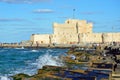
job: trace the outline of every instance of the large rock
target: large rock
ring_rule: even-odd
[[[25,80],[26,78],[30,78],[30,76],[26,74],[21,73],[13,76],[12,75],[13,80]]]

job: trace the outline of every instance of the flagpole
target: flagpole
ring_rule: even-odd
[[[113,32],[114,27],[112,25],[112,45],[113,43],[113,34],[114,30]]]
[[[73,19],[75,19],[75,9],[73,9]]]

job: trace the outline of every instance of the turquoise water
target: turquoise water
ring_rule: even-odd
[[[49,49],[45,48],[34,50],[35,49],[30,49],[14,48],[0,48],[0,80],[13,80],[8,76],[11,76],[19,73],[23,73],[31,75],[36,74],[38,69],[42,68],[42,66],[47,65],[51,65],[62,66],[64,65],[61,59],[59,59],[60,54],[61,55],[65,55],[65,52],[67,52],[67,49]]]

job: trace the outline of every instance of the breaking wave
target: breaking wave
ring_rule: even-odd
[[[59,66],[63,66],[64,64],[62,60],[57,56],[49,55],[51,54],[47,53],[45,54],[41,56],[40,55],[38,59],[36,59],[36,63],[33,64],[37,65],[37,68],[40,69],[44,66],[46,65]]]
[[[37,70],[42,68],[43,66],[47,65],[60,66],[64,66],[64,64],[62,60],[60,59],[59,55],[64,53],[67,50],[57,49],[41,49],[37,50],[21,49],[22,50],[16,49],[1,49],[0,52],[1,50],[0,55],[0,65],[2,68],[0,70],[0,80],[14,80],[10,77],[8,76],[12,76],[16,74],[23,73],[30,75],[33,75],[37,73]],[[4,68],[3,66],[4,63]],[[9,69],[8,67],[9,65]],[[4,54],[5,53],[7,54]]]
[[[0,80],[14,80],[12,78],[5,76],[0,76]]]
[[[31,50],[31,52],[40,52],[37,50]]]

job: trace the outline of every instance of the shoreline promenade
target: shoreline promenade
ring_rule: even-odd
[[[33,44],[35,45],[30,44],[26,44],[12,43],[1,43],[0,46],[0,48],[69,48],[73,46],[75,46],[72,44],[40,44],[38,45],[36,44],[37,45]],[[79,45],[75,45],[76,46],[81,46]]]
[[[120,46],[120,43],[86,43],[72,44],[39,44],[25,43],[0,43],[0,48],[37,48],[35,49],[40,48],[66,48],[77,47],[90,48],[100,47],[103,48],[106,46],[114,46],[112,45],[117,46],[115,45],[119,46]]]

